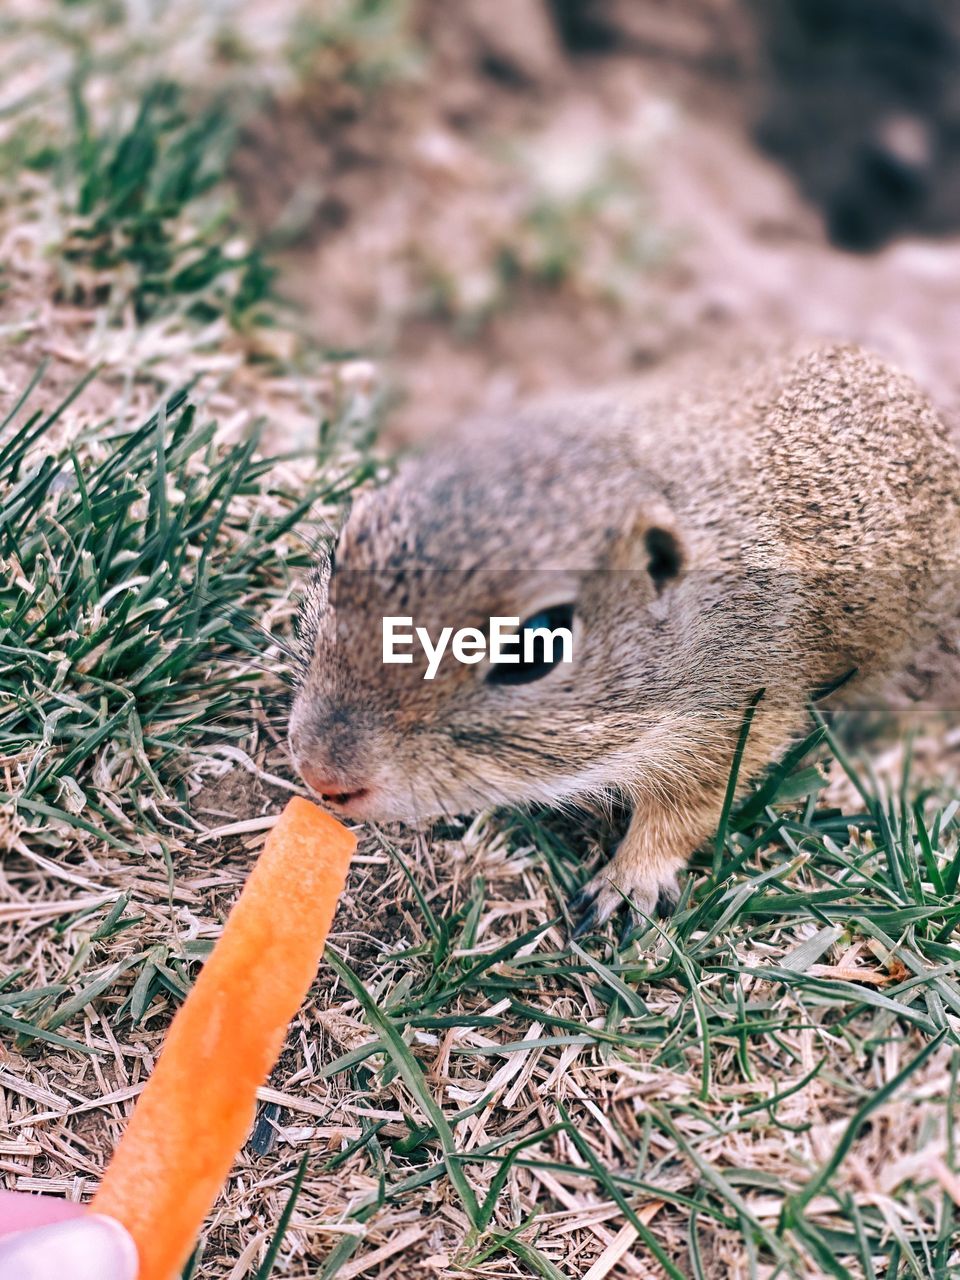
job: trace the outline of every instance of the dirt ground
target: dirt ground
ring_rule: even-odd
[[[756,94],[741,61],[718,60],[707,30],[677,22],[638,47],[572,56],[562,49],[536,4],[522,4],[510,32],[491,30],[470,5],[440,14],[426,5],[422,31],[433,71],[378,95],[375,105],[326,83],[253,125],[237,167],[241,188],[262,229],[290,228],[294,205],[301,219],[281,257],[284,287],[332,350],[373,349],[385,359],[394,398],[387,440],[418,440],[464,412],[505,408],[522,396],[636,376],[687,351],[708,352],[780,335],[815,334],[857,340],[876,348],[913,373],[947,407],[956,404],[959,385],[953,340],[960,320],[960,239],[903,238],[870,255],[847,253],[828,244],[820,213],[803,199],[789,173],[759,150],[751,136]]]

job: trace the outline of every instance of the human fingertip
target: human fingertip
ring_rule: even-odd
[[[99,1229],[103,1231],[105,1239],[112,1237],[112,1243],[109,1247],[112,1252],[117,1280],[137,1280],[139,1268],[139,1257],[136,1245],[130,1234],[116,1219],[101,1214],[90,1214],[86,1221],[96,1223]]]
[[[86,1214],[80,1217],[0,1239],[0,1280],[92,1280],[136,1280],[139,1265],[136,1245],[124,1227],[115,1220],[102,1215]]]

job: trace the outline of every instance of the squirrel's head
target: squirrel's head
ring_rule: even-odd
[[[469,443],[408,465],[387,487],[360,497],[305,595],[300,620],[300,678],[289,725],[293,760],[308,786],[347,817],[410,820],[472,811],[497,803],[554,802],[600,790],[621,773],[616,760],[634,747],[646,720],[653,726],[669,675],[656,641],[687,554],[667,503],[617,438],[598,441],[548,420],[526,423],[481,447]],[[504,661],[490,660],[497,631]]]

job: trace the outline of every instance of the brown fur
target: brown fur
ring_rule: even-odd
[[[762,689],[741,772],[754,777],[803,728],[810,695],[854,673],[846,688],[863,690],[931,645],[960,612],[960,466],[944,428],[918,388],[873,356],[851,347],[830,346],[765,359],[658,394],[632,388],[528,409],[507,423],[472,427],[454,444],[407,465],[388,487],[360,498],[341,533],[333,572],[321,571],[303,612],[303,677],[291,717],[291,745],[298,767],[345,793],[364,791],[341,808],[351,816],[410,819],[502,803],[563,803],[615,789],[631,800],[633,819],[615,857],[581,896],[590,923],[608,918],[628,895],[646,914],[676,895],[676,872],[717,825],[738,732],[750,700]],[[529,685],[496,688],[485,681],[486,669],[445,661],[433,683],[421,680],[423,666],[383,666],[379,623],[384,614],[411,615],[419,625],[482,626],[490,614],[529,616],[548,601],[576,602],[575,662]],[[651,573],[651,546],[676,546],[680,571],[656,583]]]

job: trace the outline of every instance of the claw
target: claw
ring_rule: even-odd
[[[637,912],[628,908],[618,941],[618,949],[623,950],[628,946],[635,932],[648,922]]]
[[[679,900],[679,890],[674,886],[664,886],[660,888],[656,904],[656,913],[662,919],[667,919],[675,913]]]
[[[597,920],[597,906],[592,904],[581,918],[579,922],[574,929],[571,935],[572,940],[576,941],[588,934],[594,926]]]
[[[629,944],[634,932],[638,926],[639,921],[632,911],[627,911],[618,939],[618,950],[624,950]]]
[[[580,889],[570,897],[567,903],[567,909],[572,914],[578,914],[596,898],[598,890],[589,883],[580,887]]]
[[[579,889],[568,901],[568,910],[575,923],[571,931],[571,940],[578,940],[601,927],[626,905],[627,914],[623,927],[619,934],[619,948],[624,949],[634,934],[649,927],[651,916],[668,917],[675,912],[680,896],[679,885],[674,876],[656,886],[635,879],[630,887],[633,891],[632,895],[627,891],[628,880],[621,884],[621,879],[601,872]]]

